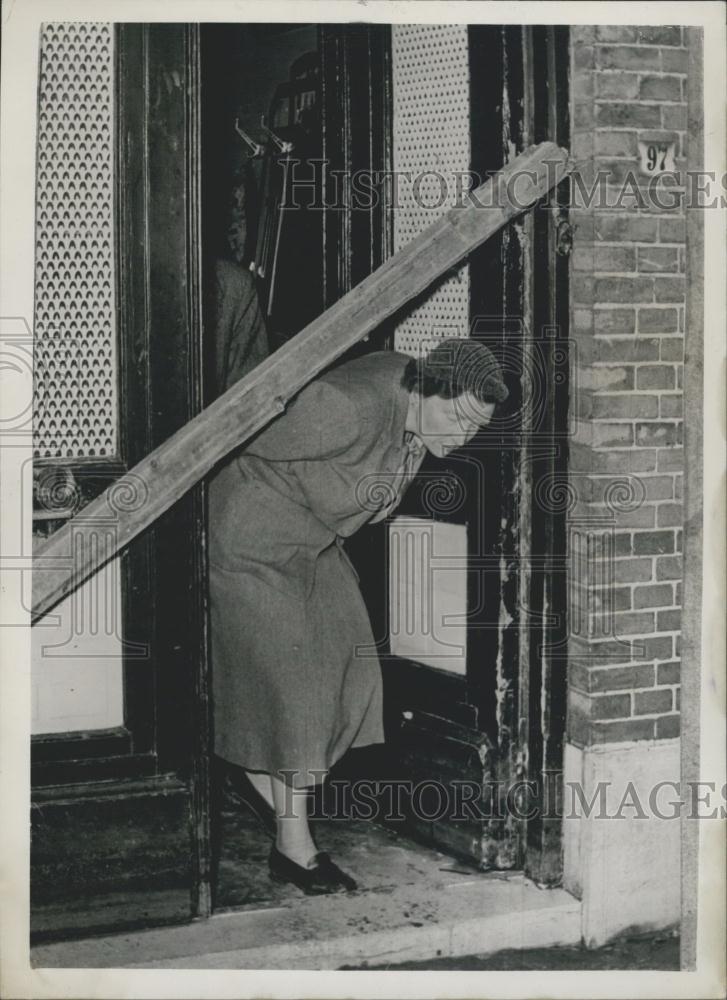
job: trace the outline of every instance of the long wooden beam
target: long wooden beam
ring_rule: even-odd
[[[450,209],[363,281],[151,453],[39,547],[34,554],[33,585],[33,615],[36,621],[160,516],[234,448],[284,411],[287,401],[334,360],[463,259],[509,221],[533,205],[569,172],[568,152],[547,141],[529,148],[483,185],[473,191],[465,203]]]

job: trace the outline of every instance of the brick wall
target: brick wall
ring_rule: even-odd
[[[685,310],[685,214],[677,187],[661,187],[661,206],[648,196],[649,177],[642,169],[638,140],[659,145],[674,143],[676,171],[686,168],[686,76],[688,55],[681,27],[585,27],[572,27],[572,152],[582,184],[574,190],[572,274],[572,327],[577,365],[572,403],[574,430],[571,448],[572,481],[577,499],[570,518],[571,618],[568,736],[577,745],[673,737],[679,735],[680,633],[683,459],[682,438],[682,380]]]

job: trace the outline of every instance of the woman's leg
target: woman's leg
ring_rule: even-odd
[[[276,817],[276,846],[280,852],[303,867],[311,865],[317,850],[310,831],[307,813],[307,793],[305,789],[295,789],[281,779],[266,772],[258,772],[246,771],[246,775],[257,792],[272,808]]]
[[[343,891],[351,891],[357,888],[356,881],[336,865],[325,852],[319,853],[311,835],[308,819],[308,793],[306,788],[297,789],[277,776],[263,772],[247,772],[258,794],[263,797],[270,793],[274,804],[276,831],[275,845],[271,852],[269,861],[271,877],[278,881],[291,882],[308,894],[320,894]]]
[[[307,812],[307,794],[305,789],[295,789],[276,776],[270,775],[277,825],[276,846],[280,852],[302,867],[314,867],[317,850],[310,831]]]

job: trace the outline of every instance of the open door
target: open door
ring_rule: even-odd
[[[45,25],[41,41],[36,310],[36,431],[34,536],[45,537],[70,519],[82,518],[85,506],[199,411],[201,404],[198,157],[198,45],[195,25]],[[204,499],[201,485],[190,492],[101,572],[34,627],[35,718],[32,757],[31,927],[36,938],[189,919],[209,912],[208,823],[206,757],[208,726],[204,592]],[[144,483],[132,495],[118,495],[119,509],[144,501]]]

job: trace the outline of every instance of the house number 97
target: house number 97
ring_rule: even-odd
[[[673,172],[675,168],[674,158],[675,148],[675,142],[666,142],[639,140],[639,147],[642,172],[653,176]]]

